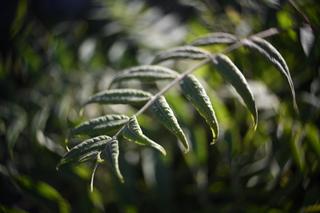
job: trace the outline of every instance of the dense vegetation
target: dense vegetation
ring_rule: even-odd
[[[320,136],[319,132],[320,114],[320,69],[319,58],[320,8],[315,0],[287,1],[154,1],[150,0],[88,1],[40,1],[15,0],[1,6],[0,111],[0,212],[195,212],[220,212],[231,211],[256,212],[265,211],[272,212],[320,212]],[[106,133],[101,131],[85,130],[88,136],[75,137],[80,130],[74,128],[85,121],[109,114],[123,114],[120,120],[116,115],[107,118],[119,119],[111,136],[140,109],[143,104],[123,105],[112,105],[82,104],[93,102],[92,95],[107,89],[131,88],[138,89],[139,97],[148,97],[165,87],[174,78],[199,63],[196,59],[206,60],[207,52],[225,54],[212,56],[216,67],[205,63],[179,84],[162,94],[165,98],[158,99],[155,106],[137,117],[140,130],[158,144],[152,146],[160,151],[131,143],[138,137],[127,129],[115,147],[114,140],[111,148],[119,148],[119,164],[122,176],[117,168],[113,170],[114,161],[105,161],[97,168],[92,192],[90,192],[90,179],[96,160],[78,164],[63,165],[57,172],[56,165],[69,163],[66,145],[71,149],[85,139]],[[215,45],[198,47],[181,51],[173,58],[182,57],[189,60],[164,60],[165,56],[176,54],[177,47],[195,43],[196,39],[215,32],[224,32],[243,39],[260,32],[270,32],[274,32],[264,38],[279,51],[287,63],[295,90],[298,112],[295,108],[288,78],[281,72],[282,62],[268,58],[262,51],[253,51],[258,41],[251,43],[230,41],[226,37]],[[228,66],[230,60],[245,77],[245,87],[236,87],[237,83],[219,71],[219,66]],[[215,113],[213,117],[201,103],[209,104],[198,96],[187,95],[196,93],[191,85],[201,86],[210,100]],[[163,126],[163,105],[166,113],[170,109],[175,115],[175,125]],[[140,81],[128,80],[133,66]],[[158,60],[159,64],[148,71],[140,73],[153,61]],[[256,129],[251,117],[259,117]],[[155,69],[161,69],[156,76],[149,74]],[[254,106],[250,96],[251,92],[254,98]],[[224,51],[233,45],[232,51]],[[209,144],[217,137],[213,146]],[[242,99],[234,91],[238,92]]]

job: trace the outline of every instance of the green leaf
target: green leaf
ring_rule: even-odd
[[[105,147],[108,142],[113,138],[110,137],[105,135],[101,135],[90,139],[88,139],[75,146],[66,153],[62,158],[60,162],[57,167],[57,169],[62,165],[69,163],[82,162],[89,160],[96,157]]]
[[[305,129],[307,141],[309,146],[311,147],[312,151],[316,153],[319,159],[320,157],[320,136],[319,129],[314,125],[310,123],[306,125]]]
[[[111,114],[107,115],[92,119],[88,121],[82,123],[78,125],[78,126],[71,130],[70,135],[70,136],[82,134],[89,135],[93,135],[99,133],[106,134],[114,131],[118,129],[127,122],[129,121],[129,117],[125,115],[114,114]]]
[[[271,44],[267,41],[266,40],[259,37],[251,37],[250,39],[246,39],[242,41],[243,45],[258,52],[269,60],[281,73],[286,79],[289,85],[291,92],[293,100],[294,107],[297,112],[299,110],[298,109],[296,101],[296,97],[293,82],[290,73],[289,69],[284,59],[277,49]]]
[[[193,105],[199,113],[206,121],[206,122],[210,127],[212,132],[213,138],[212,144],[216,142],[214,141],[218,138],[219,134],[219,129],[217,119],[210,100],[205,90],[199,81],[192,75],[187,75],[184,79],[180,81],[180,85],[182,90],[182,92],[186,97]]]
[[[242,98],[247,107],[251,113],[253,117],[254,123],[255,123],[254,128],[256,128],[258,120],[258,116],[257,109],[255,103],[254,97],[245,78],[241,72],[231,60],[226,56],[222,54],[217,54],[213,59],[213,63],[217,69],[217,70],[222,76],[225,79],[234,87],[237,92]]]
[[[157,98],[150,108],[153,113],[160,122],[169,130],[181,141],[182,145],[184,148],[185,153],[189,151],[189,145],[185,135],[180,126],[177,119],[174,114],[174,113],[170,107],[166,100],[163,96],[159,96],[161,97]]]
[[[137,80],[148,83],[152,83],[156,81],[163,80],[168,80],[176,78],[178,75],[178,73],[168,68],[154,65],[142,65],[144,66],[139,66],[128,69],[121,72],[112,80],[110,86],[115,83],[121,81],[136,79]]]
[[[292,129],[295,131],[292,131],[292,137],[290,141],[290,146],[292,154],[293,160],[297,165],[300,171],[302,172],[304,171],[306,166],[305,153],[305,149],[302,145],[302,141],[304,137],[303,131],[300,125],[296,126],[293,127],[297,127]]]
[[[191,45],[196,46],[206,46],[216,44],[229,44],[233,43],[237,41],[237,37],[231,34],[227,33],[220,32],[216,32],[197,39],[192,42],[191,41]]]
[[[89,98],[84,104],[85,105],[92,103],[107,104],[127,104],[134,105],[143,104],[147,102],[151,97],[150,93],[135,89],[113,89],[109,90],[103,91],[94,95],[90,97]]]
[[[156,55],[152,62],[152,64],[156,64],[161,62],[164,61],[172,59],[186,59],[201,60],[207,58],[210,53],[203,49],[191,46],[185,46],[181,47],[178,47],[174,48],[164,51],[161,52]]]
[[[140,145],[143,145],[150,146],[156,149],[162,153],[164,155],[166,155],[166,152],[164,148],[160,145],[155,142],[144,135],[137,120],[135,116],[132,118],[131,118],[129,122],[126,126],[122,132],[123,137],[127,140],[130,141],[134,142]]]
[[[124,179],[120,171],[119,166],[119,159],[118,161],[119,155],[119,149],[118,140],[116,139],[112,139],[106,146],[104,150],[104,153],[112,165],[113,168],[119,180],[123,183],[124,181]]]

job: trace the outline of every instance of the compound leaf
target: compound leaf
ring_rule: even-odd
[[[234,87],[237,92],[241,97],[249,110],[252,114],[255,125],[254,127],[256,128],[258,117],[257,109],[255,103],[255,101],[253,95],[245,78],[241,72],[231,60],[226,56],[222,54],[218,54],[213,58],[213,62],[219,73],[225,79]]]
[[[218,137],[219,135],[219,129],[217,119],[210,100],[205,90],[199,81],[192,75],[187,75],[184,79],[180,81],[180,85],[182,90],[182,92],[186,97],[193,105],[199,113],[206,121],[209,126],[210,126],[213,136],[213,140],[212,145]]]
[[[93,134],[97,135],[97,133],[102,133],[106,134],[116,130],[118,129],[127,122],[129,121],[129,117],[125,115],[115,114],[110,114],[104,116],[98,117],[82,123],[80,124],[76,127],[71,130],[70,135],[70,136],[82,134],[89,135],[93,135]]]
[[[154,65],[142,65],[144,66],[139,66],[128,69],[121,72],[112,80],[110,86],[115,83],[118,82],[122,81],[135,79],[144,82],[148,83],[157,81],[162,80],[168,80],[176,78],[178,75],[178,73],[168,68],[160,66]]]
[[[200,48],[195,47],[191,46],[181,46],[183,47],[178,47],[174,48],[164,51],[161,52],[156,55],[152,62],[152,64],[156,64],[161,62],[164,61],[172,59],[188,59],[199,60],[207,58],[210,53]]]
[[[112,90],[108,90],[100,92],[90,97],[89,98],[84,104],[85,105],[92,103],[107,104],[128,104],[132,105],[143,104],[148,101],[151,97],[152,96],[150,93],[135,89],[110,89]]]
[[[163,125],[169,130],[181,141],[182,145],[184,148],[185,153],[189,151],[189,145],[185,135],[182,129],[179,124],[177,119],[174,114],[174,113],[164,97],[160,95],[160,97],[156,99],[154,103],[152,104],[151,109],[152,112]]]
[[[102,135],[89,139],[88,139],[75,146],[66,153],[62,158],[57,167],[58,168],[62,165],[69,163],[82,162],[86,161],[97,156],[105,147],[105,146],[112,138],[108,136],[104,135]]]
[[[277,49],[270,43],[264,39],[254,36],[249,39],[246,39],[242,41],[243,45],[258,52],[269,60],[281,73],[286,79],[289,85],[291,92],[293,100],[294,107],[298,112],[298,108],[297,106],[295,92],[293,82],[290,73],[289,69],[284,59]]]
[[[128,124],[127,124],[122,132],[123,137],[129,141],[135,142],[136,143],[140,145],[143,145],[150,146],[156,149],[162,153],[164,155],[166,155],[166,152],[164,148],[160,145],[155,142],[143,134],[143,133],[137,120],[135,116],[130,119]]]
[[[196,46],[206,46],[216,44],[229,44],[233,43],[237,41],[237,37],[234,35],[227,33],[220,32],[216,32],[197,39],[192,42],[191,41],[191,45]]]

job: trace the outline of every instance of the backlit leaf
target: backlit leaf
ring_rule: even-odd
[[[80,134],[91,135],[99,133],[105,134],[109,133],[118,129],[127,122],[129,121],[129,117],[125,115],[114,114],[111,114],[107,115],[92,119],[88,121],[82,123],[78,125],[78,126],[71,130],[70,136]]]
[[[198,46],[204,46],[216,44],[229,44],[233,43],[237,41],[237,37],[231,34],[227,33],[220,32],[216,32],[203,37],[201,37],[191,42],[191,45]]]
[[[178,73],[168,68],[154,65],[142,65],[144,66],[139,66],[128,69],[121,72],[111,81],[111,85],[117,82],[122,81],[135,79],[144,82],[148,83],[157,81],[162,80],[168,80],[176,78],[178,75]]]
[[[222,77],[230,83],[241,97],[252,115],[254,120],[255,125],[255,129],[256,127],[258,119],[257,109],[255,103],[255,101],[253,95],[245,78],[241,72],[236,66],[227,56],[221,54],[217,54],[213,59],[213,62],[218,71],[222,76]]]
[[[150,93],[135,89],[110,89],[112,90],[108,90],[100,92],[92,96],[86,101],[84,105],[91,104],[89,103],[110,104],[130,104],[132,105],[143,104],[149,100],[151,96],[151,94]]]
[[[289,69],[284,59],[277,49],[271,44],[267,41],[266,40],[259,37],[251,37],[251,40],[247,39],[243,40],[243,44],[247,47],[252,49],[258,52],[269,60],[281,73],[286,79],[290,87],[291,92],[293,100],[294,107],[298,112],[298,108],[297,106],[295,92],[293,82],[290,73]]]
[[[163,96],[161,96],[155,100],[151,107],[151,110],[153,113],[161,123],[177,137],[181,142],[185,152],[189,152],[189,145],[185,135],[180,126],[172,110],[166,100]]]
[[[212,132],[213,138],[212,145],[218,137],[219,135],[219,129],[217,119],[210,100],[205,90],[199,81],[192,75],[187,75],[181,82],[180,80],[180,84],[182,91],[182,92],[186,97],[193,105],[200,114],[206,121],[207,123],[210,127]]]
[[[156,55],[152,62],[152,64],[156,64],[161,62],[164,61],[172,59],[188,59],[199,60],[207,58],[210,53],[203,49],[191,46],[185,46],[181,47],[178,47],[174,48],[164,51],[161,52]]]
[[[129,122],[126,126],[122,132],[123,137],[129,141],[135,142],[136,143],[140,145],[143,145],[150,146],[156,149],[162,153],[164,155],[166,155],[166,152],[164,148],[160,145],[155,142],[144,135],[137,120],[135,116],[132,118],[131,118]]]

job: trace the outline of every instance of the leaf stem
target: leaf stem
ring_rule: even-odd
[[[93,186],[94,178],[96,170],[99,165],[99,162],[98,157],[97,159],[94,166],[91,177],[90,182],[90,191],[93,192]]]

